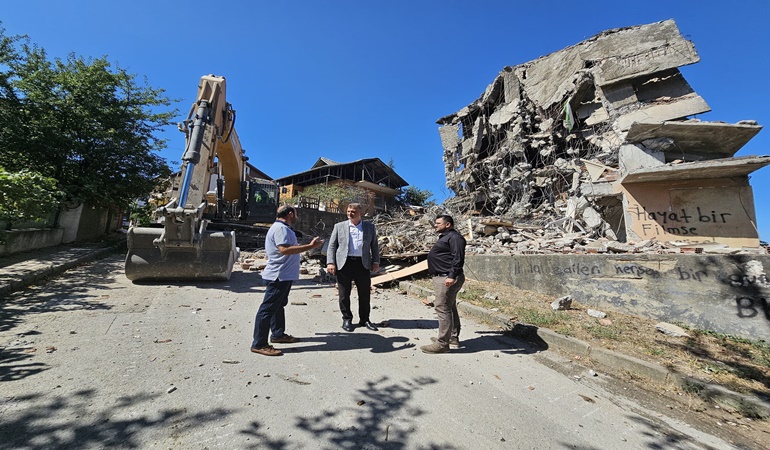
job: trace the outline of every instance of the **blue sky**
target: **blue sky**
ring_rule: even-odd
[[[237,130],[251,163],[275,178],[307,170],[321,156],[342,162],[372,157],[394,162],[396,171],[410,184],[431,191],[439,202],[452,194],[444,185],[442,150],[435,120],[475,101],[504,66],[521,64],[583,40],[607,29],[674,19],[683,35],[693,41],[702,61],[681,69],[686,79],[713,109],[699,119],[732,123],[749,118],[768,126],[770,113],[769,1],[761,0],[726,2],[713,0],[624,2],[612,1],[551,1],[547,2],[428,0],[375,2],[322,0],[190,2],[153,0],[112,1],[108,0],[4,0],[0,19],[7,35],[26,34],[52,57],[64,57],[71,52],[87,57],[107,56],[110,61],[146,78],[152,87],[166,89],[168,97],[181,100],[176,104],[182,121],[196,95],[199,77],[211,73],[227,77],[228,99],[237,111]],[[770,167],[751,174],[761,239],[770,241],[770,208],[766,207],[770,184]],[[181,158],[185,137],[174,128],[163,134],[170,144],[161,154],[175,165]],[[770,155],[770,130],[762,130],[737,155]]]

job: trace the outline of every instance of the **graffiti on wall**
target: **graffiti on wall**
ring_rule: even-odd
[[[639,226],[639,230],[645,238],[659,236],[665,233],[684,236],[698,236],[700,233],[699,229],[706,225],[721,225],[728,224],[733,214],[725,211],[697,207],[683,208],[676,210],[650,211],[638,204],[629,205],[628,211]]]
[[[534,263],[536,264],[520,264],[517,262],[514,263],[513,272],[514,275],[530,274],[544,274],[549,273],[555,275],[580,275],[585,276],[602,275],[601,269],[598,265],[592,264],[575,263],[568,265],[555,265],[549,268],[547,264]]]
[[[733,287],[749,291],[755,291],[756,295],[741,295],[736,298],[737,316],[741,318],[749,318],[757,316],[762,312],[767,320],[770,320],[770,306],[766,297],[762,295],[762,291],[770,287],[770,282],[761,262],[757,261],[749,261],[743,265],[743,272],[732,274],[728,277],[728,283]]]

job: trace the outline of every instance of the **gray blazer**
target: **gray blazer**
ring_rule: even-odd
[[[350,220],[346,220],[335,224],[329,242],[327,250],[327,264],[335,264],[337,270],[341,270],[347,260],[350,235],[348,225]],[[362,262],[363,266],[371,271],[373,263],[380,263],[380,258],[376,232],[374,224],[362,220],[363,235],[362,254]]]

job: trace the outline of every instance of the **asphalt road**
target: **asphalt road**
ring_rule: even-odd
[[[610,393],[603,376],[567,376],[539,362],[544,356],[557,365],[560,357],[546,354],[468,318],[463,321],[462,348],[440,356],[421,353],[418,346],[428,344],[438,326],[432,309],[391,289],[374,293],[372,320],[391,322],[377,333],[361,328],[349,333],[342,330],[334,285],[314,283],[310,275],[295,283],[287,310],[287,332],[303,339],[298,344],[275,345],[286,352],[279,358],[249,353],[254,315],[264,292],[257,273],[236,271],[229,282],[186,284],[132,284],[123,275],[121,254],[69,271],[44,285],[14,293],[0,308],[0,449],[93,448],[234,449],[245,448],[296,449],[568,449],[733,449],[724,441],[656,412],[648,411],[633,400]]]

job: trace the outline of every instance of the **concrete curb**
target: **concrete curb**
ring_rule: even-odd
[[[35,267],[20,274],[0,285],[0,297],[6,296],[14,292],[25,288],[44,279],[60,274],[72,268],[107,256],[126,247],[126,241],[121,241],[105,247],[97,248],[91,251],[86,252],[66,261],[56,262],[41,262]]]
[[[599,347],[595,347],[588,343],[575,338],[559,334],[551,330],[513,321],[499,313],[461,301],[458,305],[458,310],[485,322],[499,327],[515,337],[532,342],[548,349],[554,349],[567,354],[590,358],[592,362],[616,371],[628,372],[645,378],[659,384],[673,384],[688,392],[697,394],[704,400],[734,408],[746,416],[764,419],[770,417],[770,402],[751,396],[738,393],[717,385],[704,382],[700,380],[675,373],[663,366]],[[433,295],[433,290],[403,281],[399,283],[399,288],[414,296],[423,297]]]

